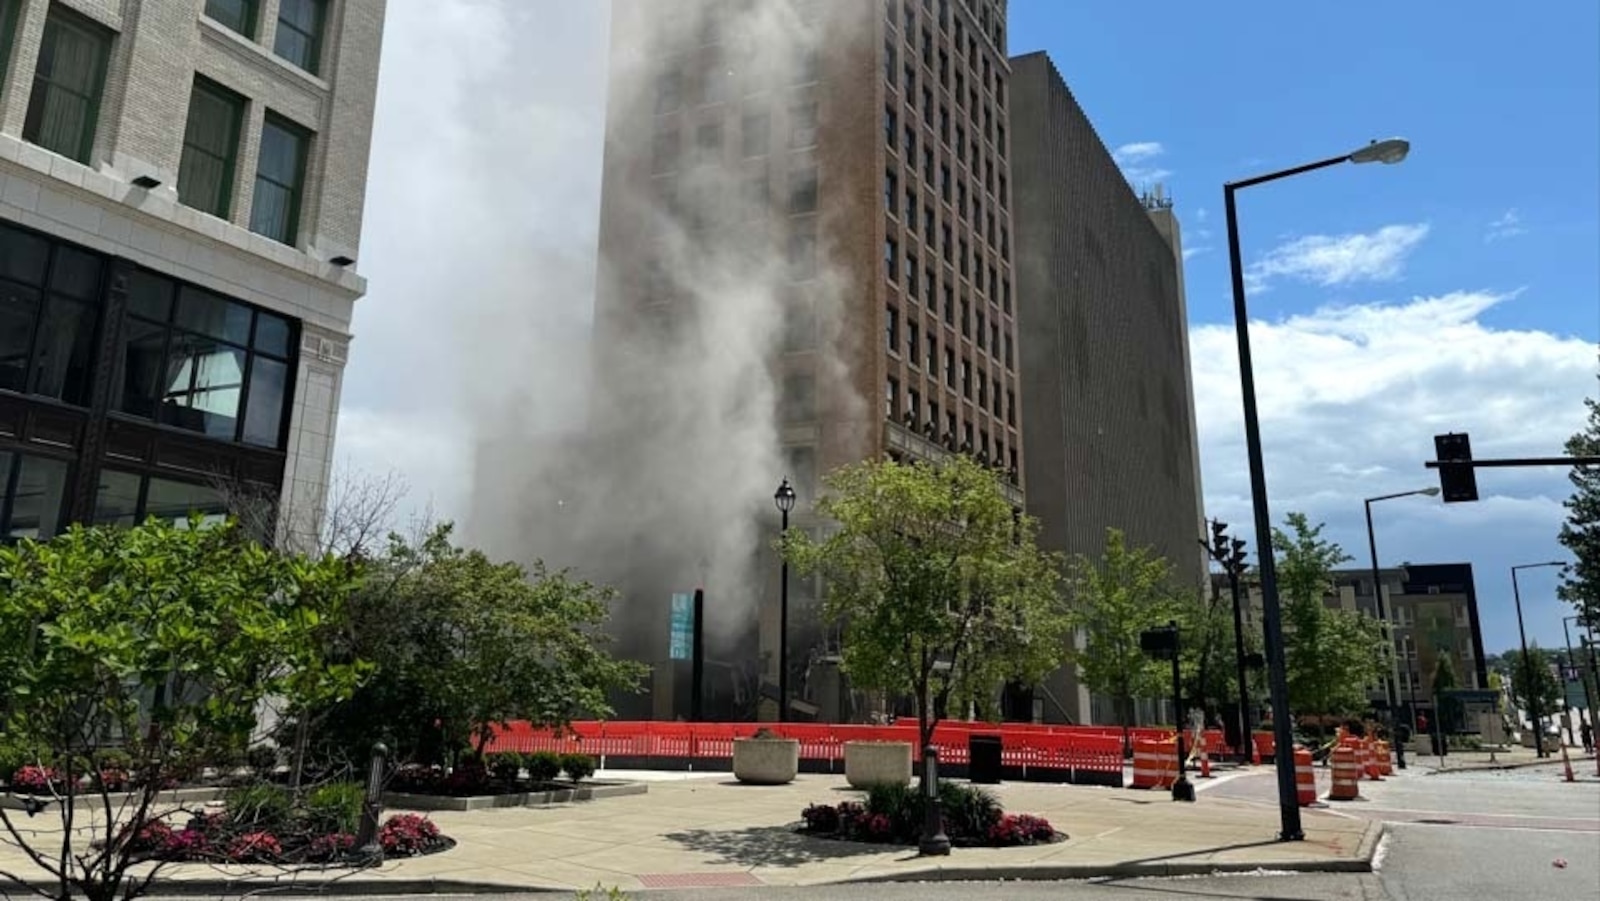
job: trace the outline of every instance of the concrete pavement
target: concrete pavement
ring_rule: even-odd
[[[1258,870],[1368,871],[1382,825],[1323,810],[1305,810],[1306,842],[1276,842],[1277,811],[1255,803],[1214,796],[1205,782],[1197,804],[1173,803],[1165,792],[1017,783],[994,787],[1006,811],[1043,815],[1070,840],[1056,845],[999,849],[957,849],[948,858],[919,858],[913,849],[839,842],[796,835],[793,830],[805,805],[859,797],[838,776],[804,775],[786,787],[741,786],[725,774],[678,775],[652,784],[648,794],[552,808],[523,808],[430,815],[459,845],[446,853],[393,862],[361,872],[319,871],[284,874],[261,868],[178,865],[165,870],[160,894],[234,893],[270,882],[281,892],[289,883],[308,891],[356,894],[409,894],[423,892],[506,892],[616,887],[621,889],[804,886],[841,882],[972,879],[1052,879],[1155,876]],[[0,870],[26,871],[14,848],[0,848]]]

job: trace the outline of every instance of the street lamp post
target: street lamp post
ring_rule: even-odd
[[[1393,626],[1385,610],[1372,514],[1372,503],[1417,495],[1433,497],[1440,494],[1440,489],[1435,486],[1423,489],[1396,493],[1365,499],[1365,511],[1377,617],[1383,628],[1391,661],[1391,675],[1385,682],[1386,699],[1389,707],[1390,729],[1396,731],[1399,724],[1399,654],[1395,644]],[[1404,752],[1405,744],[1397,733],[1394,736],[1398,768],[1406,769]]]
[[[1546,562],[1511,566],[1515,603],[1517,615],[1525,685],[1535,739],[1536,757],[1543,758],[1545,755],[1542,731],[1540,703],[1538,696],[1539,692],[1533,676],[1534,671],[1528,649],[1517,575],[1518,571],[1525,569],[1564,566],[1561,561]]]
[[[1578,672],[1588,717],[1592,723],[1595,718],[1594,696],[1591,688],[1589,675],[1586,671],[1587,667],[1580,663],[1574,653],[1568,626],[1568,622],[1582,622],[1583,618],[1578,615],[1573,615],[1562,618],[1563,631],[1567,649],[1568,659],[1568,666]],[[1571,737],[1569,727],[1569,740]],[[1585,636],[1580,635],[1580,640]],[[1592,661],[1592,649],[1590,655]]]
[[[788,621],[789,565],[787,559],[787,533],[789,526],[789,515],[796,503],[796,493],[788,479],[784,477],[774,496],[775,503],[781,515],[781,535],[780,539],[781,557],[779,645],[779,701],[778,722],[786,722],[788,717],[789,690],[788,644]]]
[[[1270,692],[1273,712],[1275,754],[1281,822],[1280,841],[1304,840],[1298,803],[1280,607],[1271,537],[1271,521],[1265,482],[1263,456],[1249,336],[1249,326],[1234,194],[1240,189],[1344,163],[1399,163],[1409,154],[1409,141],[1391,138],[1326,160],[1224,184],[1225,206],[1248,458],[1263,604],[1263,619]]]

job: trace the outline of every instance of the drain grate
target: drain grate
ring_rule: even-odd
[[[707,873],[655,874],[641,875],[637,877],[646,889],[717,888],[750,887],[765,885],[760,880],[747,872],[709,872]]]

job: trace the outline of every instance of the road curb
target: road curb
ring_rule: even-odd
[[[832,885],[972,881],[1021,881],[1038,882],[1220,875],[1268,871],[1302,873],[1371,873],[1378,846],[1385,832],[1385,823],[1374,821],[1367,824],[1353,857],[1318,861],[1262,861],[1196,862],[1151,860],[1103,864],[1084,864],[985,866],[936,865],[897,873],[845,878],[816,884]],[[318,882],[239,879],[195,879],[155,882],[147,897],[239,896],[254,893],[293,897],[358,897],[414,895],[571,894],[573,889],[534,884],[491,883],[445,878],[384,879],[349,877]],[[53,883],[30,881],[29,887],[49,891],[58,887]]]

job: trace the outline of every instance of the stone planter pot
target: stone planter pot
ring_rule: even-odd
[[[797,777],[799,761],[799,741],[793,739],[771,738],[751,738],[747,739],[735,739],[733,743],[733,768],[736,779],[743,783],[755,785],[778,785],[790,783]]]
[[[912,780],[912,744],[905,742],[852,741],[844,743],[845,765],[847,782],[853,788],[865,790],[877,785],[906,785]]]

